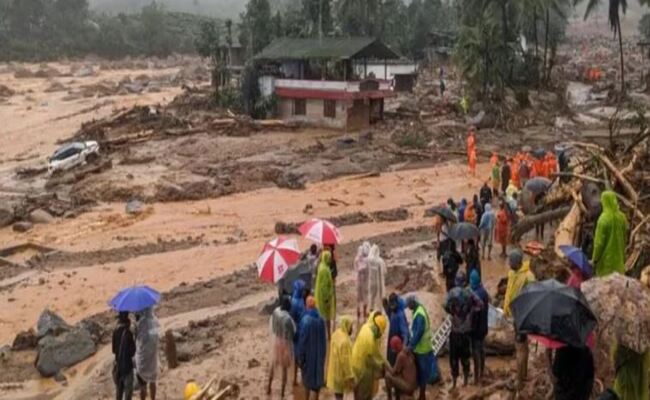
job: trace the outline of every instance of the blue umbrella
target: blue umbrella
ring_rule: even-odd
[[[560,245],[559,247],[563,254],[587,276],[592,276],[592,267],[590,263],[589,258],[584,254],[582,250],[576,247],[568,245]]]
[[[123,289],[109,302],[110,306],[115,310],[119,312],[138,312],[151,307],[158,303],[160,299],[160,293],[147,286],[143,285],[141,286],[135,286]]]

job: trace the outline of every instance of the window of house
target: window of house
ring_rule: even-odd
[[[324,116],[330,118],[336,118],[336,101],[334,100],[324,100]]]
[[[306,100],[304,99],[294,99],[294,115],[306,115]]]

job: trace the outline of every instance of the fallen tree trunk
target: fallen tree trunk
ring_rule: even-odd
[[[480,389],[476,392],[472,394],[462,397],[461,400],[483,400],[490,397],[495,393],[499,391],[507,389],[514,386],[514,382],[512,378],[508,378],[501,381],[499,381],[488,386]]]
[[[512,243],[517,243],[525,233],[533,229],[538,224],[551,222],[565,217],[569,212],[571,208],[570,206],[566,206],[560,208],[536,214],[526,216],[520,219],[518,223],[512,228],[511,235],[511,239]]]
[[[559,258],[564,258],[564,255],[560,249],[560,246],[565,245],[574,245],[575,240],[581,220],[582,213],[577,201],[575,201],[567,214],[558,227],[555,233],[555,238],[554,251]]]

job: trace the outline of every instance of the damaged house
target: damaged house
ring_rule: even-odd
[[[383,119],[384,98],[394,96],[389,73],[389,60],[398,60],[400,56],[379,40],[372,38],[284,38],[276,40],[255,56],[255,60],[261,67],[260,89],[264,96],[278,96],[278,117],[287,120],[296,121],[314,126],[354,131],[366,128],[374,122]],[[383,75],[376,67],[371,71],[369,65],[375,65],[383,63]]]

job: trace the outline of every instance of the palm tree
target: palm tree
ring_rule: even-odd
[[[625,95],[625,83],[624,60],[623,46],[621,28],[619,9],[625,14],[627,7],[627,0],[608,0],[609,4],[608,21],[615,38],[618,36],[619,44],[620,63],[621,85],[621,95]],[[584,17],[586,20],[598,8],[601,0],[588,0],[587,6]],[[579,4],[583,0],[574,0],[574,5]],[[641,0],[640,3],[644,3],[645,0]]]

